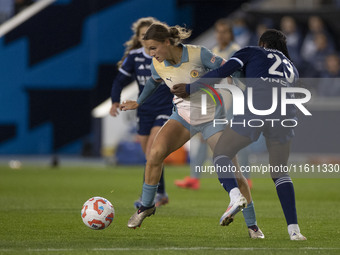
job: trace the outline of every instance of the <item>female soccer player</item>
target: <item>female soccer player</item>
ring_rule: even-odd
[[[129,83],[132,75],[138,83],[139,90],[139,94],[141,94],[144,88],[146,82],[151,76],[150,66],[153,58],[147,54],[144,48],[142,39],[149,26],[156,21],[153,17],[148,17],[139,19],[131,26],[134,33],[131,39],[125,43],[126,47],[125,53],[122,59],[118,64],[119,68],[119,72],[113,83],[111,94],[112,104],[110,111],[110,114],[114,117],[118,115],[118,111],[120,104],[120,97],[122,89]],[[137,114],[138,120],[138,139],[147,159],[149,156],[151,145],[157,133],[161,127],[168,119],[171,114],[173,105],[172,104],[173,95],[166,86],[161,86],[159,90],[142,106],[138,108]],[[159,183],[155,200],[156,207],[163,205],[168,203],[168,196],[165,190],[163,171]],[[141,206],[141,199],[138,199],[134,204],[137,209]]]
[[[128,101],[121,104],[121,110],[129,110],[137,108],[157,89],[163,80],[170,89],[175,84],[182,82],[188,82],[202,75],[209,70],[219,67],[224,61],[223,59],[214,55],[204,47],[181,44],[182,40],[188,38],[192,32],[178,26],[170,27],[163,23],[154,23],[148,29],[143,39],[146,47],[149,50],[153,60],[151,67],[152,75],[148,81],[143,92],[139,97],[137,101]],[[151,148],[150,155],[147,160],[145,174],[145,182],[143,186],[142,205],[139,209],[130,219],[128,223],[128,227],[133,228],[140,226],[143,220],[148,216],[154,214],[155,210],[153,199],[161,173],[161,168],[163,160],[171,153],[179,148],[189,140],[196,133],[201,132],[203,137],[213,150],[224,126],[223,125],[213,126],[211,115],[204,116],[200,115],[201,109],[199,98],[183,99],[176,97],[174,99],[174,110],[170,118],[158,133]],[[235,214],[248,204],[247,208],[243,210],[249,234],[251,238],[264,238],[263,234],[257,226],[254,207],[247,182],[240,172],[237,175],[240,188],[237,187],[230,192],[232,202],[229,206],[226,213],[220,218],[220,225],[224,226],[231,223]],[[223,107],[215,108],[215,107],[208,107],[207,111],[219,118],[225,118]],[[246,199],[240,192],[241,189]],[[233,163],[237,164],[236,159]]]
[[[288,227],[288,232],[291,240],[307,240],[300,232],[297,220],[294,189],[292,181],[289,175],[284,171],[275,172],[279,169],[283,169],[287,164],[289,156],[290,142],[294,134],[293,128],[296,118],[296,110],[295,105],[287,104],[285,111],[286,115],[281,114],[281,101],[277,100],[277,109],[268,115],[264,115],[254,114],[254,109],[264,111],[272,108],[273,103],[272,94],[274,90],[285,89],[294,86],[298,78],[298,73],[289,56],[287,48],[285,35],[281,32],[277,30],[268,30],[261,35],[258,47],[246,47],[236,52],[231,59],[219,68],[206,73],[202,78],[205,78],[204,83],[209,78],[211,82],[215,83],[221,78],[227,77],[236,71],[242,68],[246,78],[245,82],[252,95],[245,93],[245,100],[252,99],[252,110],[249,106],[249,103],[244,105],[246,112],[242,115],[236,115],[233,120],[234,125],[227,126],[220,137],[214,151],[214,164],[221,166],[232,167],[233,164],[231,160],[239,150],[247,146],[258,139],[261,133],[265,136],[267,147],[269,154],[269,162],[271,167],[275,167],[276,171],[271,171],[271,176],[275,184]],[[202,85],[203,80],[199,80],[192,84],[178,84],[173,87],[173,93],[178,96],[185,97],[197,91]],[[229,191],[238,186],[233,172],[229,172],[224,175],[226,188]],[[264,125],[252,125],[245,124],[255,119],[263,121]],[[281,120],[288,120],[285,126],[281,125]],[[287,93],[291,100],[295,97],[291,93]],[[274,122],[267,122],[268,119],[277,120]],[[242,126],[238,123],[246,123]]]

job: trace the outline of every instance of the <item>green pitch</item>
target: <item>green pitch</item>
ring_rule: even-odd
[[[254,186],[252,191],[257,215],[258,224],[266,236],[265,240],[250,240],[241,212],[229,227],[221,227],[218,223],[220,217],[226,209],[228,202],[227,196],[216,178],[202,178],[201,189],[197,191],[178,189],[173,183],[175,179],[181,178],[189,173],[188,167],[166,167],[165,177],[170,203],[164,207],[157,209],[155,216],[146,219],[140,228],[135,230],[125,227],[129,218],[134,212],[133,201],[140,195],[143,167],[62,167],[54,169],[40,166],[34,167],[24,165],[20,170],[13,170],[6,166],[0,166],[0,254],[165,254],[325,254],[340,254],[340,196],[339,191],[340,179],[294,179],[299,222],[302,232],[309,240],[302,242],[291,242],[289,238],[283,214],[271,179],[259,178],[253,179]],[[80,216],[82,204],[91,196],[101,196],[110,200],[114,205],[116,214],[112,225],[106,229],[97,231],[87,228],[83,223]]]

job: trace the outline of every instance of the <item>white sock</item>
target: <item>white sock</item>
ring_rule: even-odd
[[[230,198],[231,201],[235,201],[240,195],[241,194],[239,188],[235,187],[236,188],[231,189],[229,194]]]
[[[288,226],[288,231],[289,235],[292,235],[293,232],[300,233],[300,229],[298,224],[291,224],[289,225]]]

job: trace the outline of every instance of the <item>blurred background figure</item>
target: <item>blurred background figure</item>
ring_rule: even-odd
[[[338,54],[330,54],[325,58],[325,62],[326,70],[325,70],[321,73],[321,77],[326,79],[320,79],[320,83],[318,85],[318,95],[324,97],[339,97],[340,95],[340,58]]]
[[[240,14],[241,15],[237,15],[233,20],[233,31],[235,39],[235,42],[242,48],[249,45],[250,43],[250,41],[253,35],[250,29],[249,29],[245,18]]]
[[[317,16],[310,16],[308,19],[308,29],[303,41],[301,49],[301,54],[302,58],[306,61],[311,61],[317,49],[314,38],[316,34],[321,33],[325,34],[331,47],[334,47],[334,40],[329,32],[326,27],[321,17]]]
[[[230,58],[236,51],[240,49],[240,46],[235,42],[235,38],[233,33],[233,29],[231,21],[228,19],[220,19],[218,20],[217,20],[214,26],[215,34],[215,39],[217,43],[217,44],[212,50],[213,53],[225,59],[226,60]]]
[[[261,21],[256,25],[255,34],[254,33],[250,41],[250,45],[253,46],[257,46],[259,41],[260,36],[268,29],[273,28],[273,21],[271,19],[267,18]]]
[[[305,60],[304,67],[302,68],[304,76],[307,77],[320,77],[321,75],[326,69],[325,61],[327,56],[335,52],[335,50],[333,46],[329,44],[328,38],[324,33],[320,32],[314,35],[314,43],[316,48],[314,53],[310,55],[310,60]]]
[[[14,15],[14,0],[0,0],[0,24],[2,24],[3,23]]]
[[[285,16],[281,18],[280,23],[280,28],[282,32],[286,35],[287,41],[287,46],[291,59],[296,67],[299,69],[302,63],[302,60],[300,55],[300,51],[302,40],[302,35],[298,28],[297,24],[294,18],[290,16]]]

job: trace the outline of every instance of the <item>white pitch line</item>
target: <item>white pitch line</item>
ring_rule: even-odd
[[[68,248],[70,249],[64,248],[57,248],[35,249],[1,249],[0,247],[0,252],[20,251],[39,252],[52,252],[75,251],[79,250],[96,251],[168,251],[166,250],[173,251],[194,251],[199,250],[232,251],[241,250],[245,251],[262,250],[304,250],[340,250],[340,248],[332,247],[315,247],[285,248],[253,247],[171,247],[149,248],[144,248],[140,247],[133,248],[114,247],[110,248],[95,248],[85,249],[87,248],[82,249]]]

